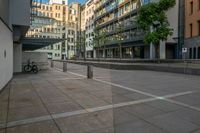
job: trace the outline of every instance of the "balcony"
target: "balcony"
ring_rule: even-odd
[[[112,23],[122,20],[122,19],[130,16],[131,15],[136,15],[137,11],[138,10],[133,10],[127,13],[122,15],[123,16],[118,17],[114,17],[111,19],[110,19],[106,22],[101,23],[99,24],[97,29],[100,29]]]

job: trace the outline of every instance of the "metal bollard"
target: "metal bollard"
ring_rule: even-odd
[[[67,70],[67,62],[63,62],[63,72],[66,72]]]
[[[55,61],[51,60],[51,68],[55,67],[54,66],[54,62]]]
[[[88,65],[87,68],[87,77],[88,79],[92,79],[93,77],[93,66],[92,65]]]

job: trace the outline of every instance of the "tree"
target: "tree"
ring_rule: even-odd
[[[106,50],[105,52],[106,48],[106,43],[109,41],[108,38],[107,34],[108,36],[107,30],[103,29],[100,33],[100,46],[104,46],[103,47],[104,58],[106,58]]]
[[[166,15],[166,11],[175,6],[176,2],[175,0],[161,0],[157,3],[150,3],[141,7],[140,7],[137,18],[137,22],[139,27],[145,31],[145,36],[144,40],[145,44],[151,44],[149,43],[159,44],[159,41],[162,40],[166,40],[168,37],[169,36],[173,34],[173,29],[171,29]],[[150,31],[150,27],[152,27],[155,29],[152,31]]]
[[[78,36],[77,48],[79,52],[78,51],[80,57],[80,53],[84,52],[83,53],[83,55],[84,61],[86,57],[85,56],[86,52],[85,54],[86,50],[85,41],[86,43],[85,31],[81,31],[79,37]],[[83,51],[82,52],[82,50],[83,50]]]
[[[93,47],[97,49],[97,53],[96,54],[97,58],[99,58],[99,46],[100,48],[99,43],[99,37],[100,39],[99,31],[96,29],[98,29],[97,26],[94,30],[93,35],[93,42],[90,44],[94,46]]]
[[[123,32],[124,30],[124,25],[118,22],[118,25],[116,29],[117,36],[116,34],[116,39],[119,43],[119,49],[120,51],[119,50],[120,54],[120,59],[122,59],[122,51],[121,42],[124,38]]]
[[[98,51],[97,55],[99,59],[99,55],[100,47],[102,47],[103,45],[104,56],[105,54],[106,43],[109,41],[107,36],[108,34],[108,33],[105,29],[99,30],[99,29],[97,26],[94,31],[93,37],[93,41],[92,44],[94,48],[95,46],[98,50],[96,51]]]

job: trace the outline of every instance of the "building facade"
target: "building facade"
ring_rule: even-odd
[[[51,0],[50,3],[46,4],[41,4],[41,6],[35,11],[36,13],[35,18],[34,16],[33,21],[30,29],[28,33],[27,34],[28,37],[39,38],[43,39],[54,38],[62,39],[65,41],[60,42],[44,48],[37,50],[39,52],[47,52],[48,54],[48,58],[53,59],[61,59],[72,58],[76,53],[76,49],[77,35],[80,28],[80,23],[79,25],[80,19],[80,4],[78,3],[73,3],[69,6],[64,2],[60,4],[58,2],[54,3],[52,3],[56,1]]]
[[[162,59],[169,58],[175,58],[175,54],[177,45],[177,42],[173,38],[178,38],[178,19],[174,21],[174,18],[178,18],[178,4],[179,0],[176,0],[177,2],[176,6],[168,11],[167,14],[171,26],[174,30],[174,34],[166,41],[160,45],[154,45],[153,48],[149,45],[144,45],[143,38],[144,40],[144,35],[143,31],[138,28],[136,24],[137,8],[141,6],[150,2],[156,2],[160,0],[145,0],[141,1],[137,0],[96,0],[94,1],[90,0],[84,5],[85,7],[84,12],[87,14],[86,10],[87,11],[91,5],[87,7],[87,3],[93,2],[94,8],[95,8],[94,13],[94,19],[88,20],[90,25],[95,25],[91,29],[85,23],[86,30],[89,34],[88,35],[86,31],[86,37],[89,41],[86,41],[86,45],[90,44],[90,41],[93,35],[90,39],[90,32],[88,31],[94,32],[94,27],[99,35],[106,34],[103,41],[99,42],[95,48],[93,48],[95,52],[93,52],[94,57],[105,58],[144,58],[149,59],[154,53],[154,58],[158,58],[162,57]],[[87,18],[92,18],[93,14],[92,12],[91,15],[86,15],[85,20],[87,23]],[[87,56],[90,57],[92,56]]]
[[[85,20],[84,24],[85,22],[84,26],[85,24],[85,28],[86,44],[85,42],[86,48],[86,57],[89,58],[93,58],[94,56],[93,38],[93,34],[95,26],[94,24],[95,14],[94,15],[95,7],[95,0],[88,0],[85,4]]]
[[[200,0],[185,0],[185,46],[188,50],[187,49],[187,53],[186,57],[190,59],[200,59]]]

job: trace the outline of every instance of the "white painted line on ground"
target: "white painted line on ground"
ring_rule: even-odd
[[[132,88],[126,87],[121,85],[106,81],[98,79],[96,79],[94,78],[95,81],[98,81],[109,85],[121,88],[131,91],[142,94],[148,96],[157,98],[155,97],[159,97],[158,96],[145,92],[137,90]]]
[[[80,79],[86,79],[84,78],[80,78],[76,77],[78,78],[58,78],[54,79],[56,78],[52,78],[50,79],[50,78],[46,80],[69,80]]]
[[[56,114],[52,114],[52,116],[54,119],[67,117],[72,116],[83,114],[88,113],[88,110],[87,112],[84,108],[83,110],[79,110],[75,111],[62,113]]]
[[[67,71],[67,73],[69,73],[77,76],[84,77],[86,78],[87,76],[79,74],[72,72]]]
[[[63,70],[59,68],[53,68],[56,70],[63,73]]]
[[[186,107],[190,109],[195,110],[200,112],[200,108],[186,104],[181,102],[169,99],[165,99],[165,101],[169,101],[168,102],[176,104],[182,106]]]
[[[37,117],[23,120],[16,121],[10,122],[7,123],[7,127],[12,127],[21,125],[34,123],[48,120],[51,120],[51,116],[49,115],[44,115],[46,116]]]
[[[68,117],[73,116],[89,113],[93,113],[94,112],[106,110],[116,108],[132,105],[141,104],[141,103],[145,103],[157,100],[161,100],[158,98],[146,98],[148,99],[143,99],[134,101],[118,103],[116,104],[112,104],[104,106],[97,107],[84,109],[80,110],[76,110],[76,111],[60,113],[48,115],[43,116],[39,117],[31,118],[17,121],[9,122],[7,124],[7,128],[17,126],[28,124],[39,122],[50,120],[55,119]],[[164,96],[162,97],[163,99],[176,97],[179,96],[190,94],[195,92],[189,91],[186,92],[178,93]],[[6,125],[4,124],[0,124],[1,129],[2,128],[6,128]],[[52,115],[52,119],[51,117]]]

